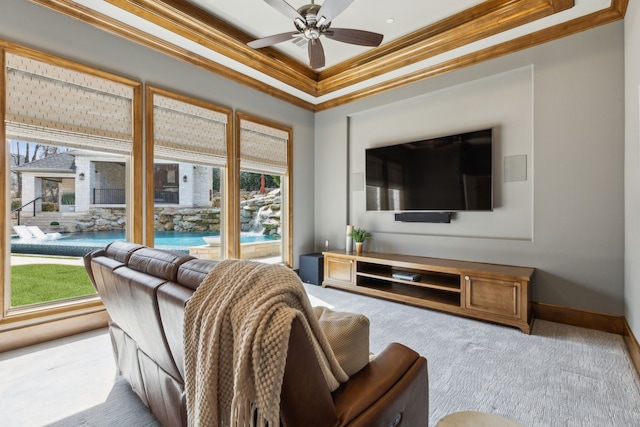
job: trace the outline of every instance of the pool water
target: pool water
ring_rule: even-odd
[[[116,240],[125,240],[125,233],[121,231],[105,231],[101,232],[90,232],[64,233],[60,239],[43,240],[12,238],[11,243],[11,253],[17,253],[43,254],[56,255],[81,256],[93,250],[103,248],[108,244]],[[154,234],[154,244],[155,248],[188,253],[188,247],[205,245],[204,236],[219,236],[219,233],[205,232],[191,232],[157,231]],[[241,236],[241,243],[252,243],[279,240],[275,238],[258,234],[243,234]]]

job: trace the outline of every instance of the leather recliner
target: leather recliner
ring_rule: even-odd
[[[110,316],[109,328],[118,369],[144,403],[164,426],[187,426],[184,380],[183,325],[185,304],[216,262],[197,259],[192,257],[130,243],[117,241],[110,244],[103,250],[98,250],[86,255],[84,259],[87,271]],[[311,345],[299,321],[293,321],[281,394],[281,424],[286,427],[335,426],[403,426],[407,427],[428,426],[428,380],[426,359],[407,347],[397,343],[390,344],[364,368],[352,376],[334,392],[329,391]]]

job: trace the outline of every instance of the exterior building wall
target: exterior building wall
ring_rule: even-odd
[[[179,206],[193,206],[193,193],[192,189],[195,184],[194,175],[194,168],[192,164],[180,163],[179,166],[179,174],[178,178],[179,190]],[[184,177],[186,177],[186,183],[184,178]]]
[[[193,193],[193,206],[212,206],[212,167],[196,166],[193,169],[193,185],[192,189]]]
[[[22,206],[38,197],[42,197],[42,180],[32,173],[22,172]],[[42,203],[41,199],[36,201],[36,212],[42,212]],[[30,205],[27,209],[32,209]]]
[[[76,166],[75,193],[76,194],[75,207],[76,212],[87,212],[91,204],[92,181],[90,176],[95,175],[89,157],[76,156],[75,162]],[[80,180],[80,174],[84,174],[84,180]]]

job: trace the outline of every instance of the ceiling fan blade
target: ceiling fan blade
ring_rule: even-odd
[[[319,21],[323,16],[325,20],[324,22],[319,22],[319,25],[325,25],[330,22],[349,6],[354,0],[325,0],[317,14],[317,15]]]
[[[325,56],[323,47],[319,39],[310,39],[308,45],[308,49],[310,64],[312,69],[317,69],[321,68],[325,66]]]
[[[381,34],[361,30],[337,28],[331,28],[323,33],[327,38],[346,43],[364,46],[376,47],[380,45],[383,39],[383,35]]]
[[[250,47],[256,49],[266,47],[275,44],[291,40],[300,35],[300,33],[296,32],[288,32],[286,33],[276,34],[252,41],[246,44]]]
[[[299,20],[305,23],[305,19],[297,12],[297,10],[284,0],[263,0],[268,4],[282,13],[289,18],[294,21]]]

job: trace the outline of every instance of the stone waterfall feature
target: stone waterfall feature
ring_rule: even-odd
[[[240,208],[241,231],[245,233],[251,232],[277,238],[281,238],[281,193],[279,188],[264,194],[253,192],[243,192]],[[202,232],[219,232],[221,224],[221,211],[219,207],[179,207],[156,207],[155,212],[155,231]],[[91,231],[119,231],[124,230],[126,223],[126,212],[124,208],[92,208],[85,214],[76,214],[74,222],[67,225],[61,231],[68,232]]]

